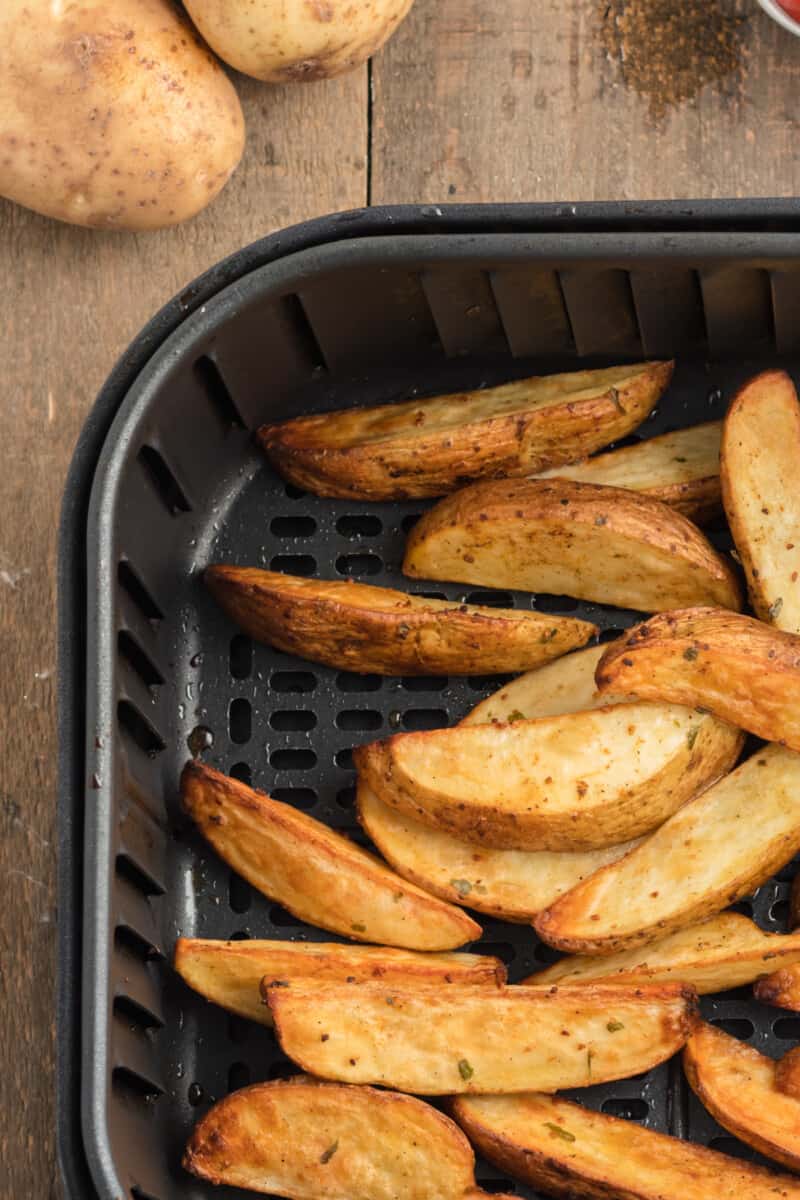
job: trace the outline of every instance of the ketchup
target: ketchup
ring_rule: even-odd
[[[800,21],[800,0],[778,0],[779,5],[789,16],[798,21]]]

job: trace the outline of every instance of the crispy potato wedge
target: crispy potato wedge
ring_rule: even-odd
[[[470,842],[498,849],[570,851],[597,849],[629,841],[657,827],[680,806],[732,766],[741,750],[742,736],[730,726],[682,706],[623,704],[559,717],[400,734],[356,750],[353,757],[365,782],[380,798],[408,816]]]
[[[633,989],[603,984],[577,988],[499,988],[495,991],[465,987],[454,994],[430,987],[392,988],[379,984],[312,986],[305,984],[267,990],[281,1048],[302,1068],[319,1077],[354,1083],[372,1083],[424,1095],[459,1093],[503,1093],[535,1089],[547,1091],[629,1077],[665,1060],[683,1045],[695,1021],[696,992],[678,983]],[[622,1024],[627,1032],[621,1037],[609,1027]]]
[[[734,1159],[725,1155],[580,1106],[557,1097],[532,1093],[520,1096],[456,1097],[451,1108],[454,1116],[479,1151],[498,1168],[549,1195],[576,1200],[799,1200],[800,1180]]]
[[[345,581],[323,581],[250,568],[211,566],[205,570],[204,579],[222,608],[250,636],[288,653],[343,670],[393,675],[465,675],[512,672],[538,666],[586,643],[597,631],[596,626],[580,620],[520,610],[474,606],[414,596],[390,589]]]
[[[773,971],[778,964],[800,963],[800,934],[765,933],[751,920],[740,914],[726,912],[638,949],[600,956],[568,957],[522,981],[525,985],[548,986],[556,983],[569,985],[601,981],[633,985],[680,980],[694,987],[701,996],[749,984]]]
[[[754,986],[754,995],[760,1002],[800,1013],[800,965],[793,965],[775,971],[764,978],[757,981]]]
[[[713,421],[645,440],[634,445],[602,454],[576,464],[558,467],[539,473],[538,478],[562,477],[580,482],[599,484],[642,492],[666,503],[697,524],[717,516],[721,508],[720,453],[722,421]]]
[[[474,1155],[464,1135],[448,1117],[416,1098],[382,1090],[324,1083],[300,1077],[292,1080],[259,1084],[236,1091],[218,1103],[197,1123],[186,1148],[183,1164],[193,1174],[208,1181],[298,1200],[446,1200],[461,1200],[474,1190]]]
[[[778,1091],[797,1100],[800,1100],[800,1047],[795,1047],[790,1050],[780,1059],[775,1062],[774,1084]]]
[[[495,850],[476,846],[410,818],[383,802],[362,780],[357,788],[357,809],[361,824],[382,855],[401,876],[443,899],[510,922],[530,923],[536,915],[577,883],[608,863],[615,861],[639,843],[634,841],[598,850],[572,853],[566,852]]]
[[[581,458],[631,432],[646,418],[671,380],[672,362],[649,362],[643,364],[525,379],[478,391],[304,417],[262,427],[257,435],[273,467],[294,484],[322,496],[375,500],[439,496],[478,478],[523,475]]]
[[[596,681],[600,692],[619,693],[691,706],[702,706],[717,716],[768,741],[800,750],[800,636],[773,629],[751,618],[717,609],[701,608],[661,614],[635,627],[608,647],[597,668]]]
[[[768,1157],[795,1171],[800,1171],[800,1102],[777,1088],[775,1061],[717,1027],[699,1021],[683,1051],[683,1065],[688,1082],[702,1103],[723,1128]]]
[[[303,920],[356,940],[419,950],[450,950],[480,936],[480,927],[460,909],[446,904],[402,879],[375,857],[313,818],[195,760],[185,766],[180,784],[183,805],[217,853],[250,883]]]
[[[496,723],[563,715],[603,707],[629,699],[622,697],[615,700],[606,694],[600,696],[595,683],[595,670],[606,649],[606,645],[595,645],[565,656],[552,663],[531,671],[510,682],[481,702],[462,719],[461,725]]]
[[[769,745],[673,815],[636,849],[575,887],[536,919],[535,926],[541,938],[558,949],[583,954],[610,954],[644,945],[701,921],[749,894],[800,850],[800,755],[780,747]]]
[[[300,943],[270,940],[224,941],[181,937],[176,941],[174,967],[188,985],[208,999],[237,1014],[266,1025],[272,1025],[271,1014],[261,995],[261,983],[303,979],[335,982],[379,980],[388,984],[467,984],[493,987],[506,981],[506,969],[498,958],[467,954],[425,954],[376,946],[349,946],[336,943]]]
[[[651,612],[697,605],[711,605],[740,610],[741,592],[733,567],[691,522],[660,501],[632,491],[556,478],[551,480],[509,480],[478,483],[440,501],[417,522],[408,539],[403,570],[408,577],[455,581],[557,594]]]
[[[749,595],[757,616],[784,631],[800,635],[800,497],[797,484],[800,477],[800,406],[792,380],[785,371],[771,370],[757,375],[736,394],[726,417],[722,441],[721,470],[724,505],[733,538],[746,575]]]

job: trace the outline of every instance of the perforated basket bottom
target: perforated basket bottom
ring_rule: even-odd
[[[181,601],[174,688],[181,747],[202,742],[197,726],[212,732],[214,742],[203,752],[205,760],[367,844],[354,815],[353,745],[401,730],[434,728],[452,723],[504,682],[501,677],[388,679],[337,672],[250,643],[219,613],[196,575]],[[206,534],[190,550],[196,572],[211,561],[253,565],[323,578],[350,577],[431,595],[577,615],[599,623],[606,638],[635,621],[638,615],[571,600],[403,580],[400,570],[405,535],[426,505],[419,502],[385,505],[319,500],[284,484],[248,450],[227,510],[209,514]],[[187,989],[162,963],[167,1023],[158,1033],[167,1093],[154,1103],[154,1119],[168,1124],[172,1166],[182,1195],[247,1195],[188,1183],[179,1163],[183,1145],[196,1119],[217,1099],[247,1083],[295,1073],[270,1032],[221,1011]],[[309,941],[338,940],[332,935],[306,926],[258,893],[227,868],[177,812],[168,863],[168,891],[162,902],[163,941],[169,954],[177,934],[222,938],[273,937]],[[688,1092],[676,1060],[639,1077],[574,1093],[591,1107],[748,1158],[758,1157],[723,1132]],[[682,367],[665,403],[640,432],[645,436],[721,416],[733,385],[747,373],[747,367],[714,369]],[[754,1003],[749,987],[702,1001],[705,1016],[774,1056],[784,1052],[800,1034],[800,1019]],[[472,949],[498,955],[507,965],[512,983],[558,957],[527,928],[480,917],[485,933]],[[737,907],[769,930],[784,930],[791,868]],[[485,1189],[535,1196],[479,1160],[477,1178]],[[721,521],[708,532],[718,546],[730,544]]]

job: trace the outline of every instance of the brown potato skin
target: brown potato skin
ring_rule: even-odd
[[[702,706],[722,719],[762,738],[800,751],[800,636],[776,630],[750,617],[715,608],[691,608],[658,615],[637,626],[610,645],[598,665],[595,678],[599,691],[615,694],[621,691],[643,699],[668,701],[692,707]]]
[[[192,217],[216,196],[237,166],[244,146],[244,120],[236,91],[220,66],[175,6],[166,0],[86,0],[60,5],[56,16],[49,5],[6,0],[0,8],[0,34],[7,66],[0,76],[3,151],[0,155],[0,194],[47,216],[83,226],[134,231],[158,229]]]
[[[380,943],[415,950],[452,950],[480,936],[481,928],[461,910],[427,894],[391,871],[383,862],[313,818],[195,760],[186,764],[181,779],[182,805],[220,856],[257,888],[303,920],[358,941]]]
[[[631,432],[644,420],[672,378],[673,362],[644,363],[627,385],[574,402],[565,394],[563,402],[538,410],[502,415],[427,434],[416,414],[425,412],[426,400],[380,408],[391,414],[409,413],[407,428],[385,441],[329,445],[331,423],[341,416],[351,421],[352,413],[337,413],[304,417],[260,428],[258,438],[274,469],[297,486],[325,497],[377,500],[436,497],[478,479],[525,475],[579,459]],[[473,393],[455,393],[451,398],[456,411]]]
[[[787,967],[774,972],[754,984],[754,996],[760,1002],[800,1013],[800,964],[793,966]]]
[[[572,649],[585,645],[598,630],[593,624],[568,617],[464,605],[450,607],[397,591],[363,584],[299,579],[260,569],[215,565],[205,568],[204,580],[217,601],[230,617],[252,637],[285,652],[338,669],[386,675],[476,675],[524,671],[553,660]]]
[[[482,1099],[457,1096],[449,1109],[480,1153],[501,1170],[548,1195],[573,1200],[799,1200],[800,1182],[790,1175],[775,1173],[717,1152],[554,1097],[533,1093],[503,1100],[504,1107],[516,1109],[520,1137],[508,1122],[486,1117]],[[553,1134],[551,1127],[576,1130],[573,1142]]]
[[[800,1101],[800,1047],[794,1047],[775,1063],[775,1085],[778,1091]]]
[[[348,1183],[355,1172],[358,1195],[407,1195],[410,1200],[426,1200],[431,1193],[437,1200],[460,1200],[474,1183],[474,1154],[464,1134],[447,1116],[414,1097],[384,1090],[325,1083],[300,1075],[290,1079],[256,1084],[229,1094],[200,1119],[187,1143],[182,1166],[196,1176],[216,1184],[231,1184],[289,1197],[348,1196]],[[404,1177],[404,1151],[417,1161],[411,1178]],[[421,1167],[428,1166],[435,1181],[429,1193]],[[276,1187],[264,1186],[270,1175]]]
[[[740,610],[743,596],[734,569],[693,524],[665,504],[639,492],[555,478],[548,480],[497,480],[475,484],[441,500],[418,521],[408,539],[402,572],[412,578],[442,579],[532,591],[557,591],[587,600],[652,612],[699,603]],[[662,569],[660,578],[638,564],[640,557],[658,554],[660,565],[669,564],[669,577]],[[552,586],[553,564],[562,565],[569,578],[559,575],[559,587]],[[626,570],[614,562],[620,546],[625,546]],[[504,557],[498,553],[500,543],[510,546]],[[519,544],[509,545],[511,536],[519,539]]]

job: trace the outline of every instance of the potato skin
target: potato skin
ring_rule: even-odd
[[[633,628],[607,648],[597,667],[596,680],[600,692],[615,694],[621,691],[646,700],[664,700],[691,707],[700,705],[724,720],[766,740],[800,751],[800,636],[776,630],[752,618],[717,608],[692,608],[663,613]]]
[[[441,496],[478,479],[525,475],[581,458],[632,431],[644,420],[668,385],[674,367],[672,362],[652,362],[636,367],[528,379],[477,392],[458,393],[397,404],[310,416],[261,427],[257,437],[275,469],[293,484],[322,496],[374,500]],[[551,388],[560,380],[557,400],[536,408],[536,389]],[[566,388],[595,388],[594,394],[577,398]],[[507,411],[509,394],[514,398],[513,411]]]
[[[6,68],[0,73],[0,194],[45,215],[83,226],[134,231],[157,229],[193,216],[217,195],[236,167],[244,146],[244,122],[237,94],[222,69],[169,0],[65,0],[59,7],[7,0],[0,7],[0,36]]]
[[[390,589],[349,582],[329,582],[295,577],[249,568],[210,566],[204,573],[205,582],[228,615],[253,637],[288,653],[339,669],[388,675],[478,675],[526,670],[544,664],[585,643],[597,632],[596,626],[573,618],[428,600]]]
[[[756,982],[754,986],[754,996],[760,1002],[793,1011],[800,1012],[800,964],[781,969]]]
[[[193,22],[213,50],[229,65],[250,76],[273,83],[327,79],[355,69],[376,53],[395,31],[412,7],[413,0],[285,0],[279,5],[273,0],[185,0],[185,6]]]
[[[741,591],[734,569],[695,526],[662,502],[634,491],[555,478],[548,480],[495,480],[474,484],[441,500],[418,521],[408,539],[402,572],[412,578],[438,579],[559,594],[651,612],[697,604],[713,604],[737,610],[741,607]]]

